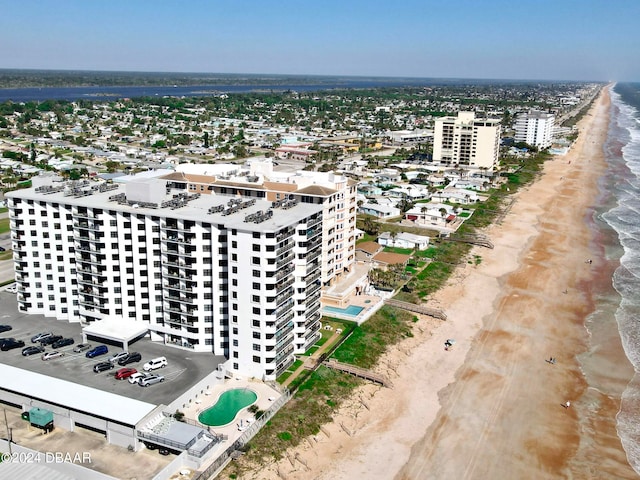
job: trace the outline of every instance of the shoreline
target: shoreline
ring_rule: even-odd
[[[394,390],[366,385],[358,389],[318,436],[288,452],[300,462],[282,461],[260,471],[260,478],[316,479],[379,478],[531,478],[592,476],[602,468],[610,478],[638,478],[628,463],[616,430],[616,414],[620,406],[620,395],[633,374],[617,333],[592,349],[593,334],[586,324],[596,308],[594,296],[610,282],[613,262],[606,266],[591,223],[600,179],[607,167],[602,146],[607,137],[609,114],[609,91],[605,86],[589,112],[579,123],[580,135],[568,154],[545,162],[543,173],[536,181],[515,194],[516,202],[503,222],[486,228],[496,247],[492,250],[475,247],[471,253],[482,256],[481,265],[461,265],[428,303],[446,311],[450,320],[443,322],[423,318],[417,323],[414,337],[390,348],[378,364],[378,370],[392,378]],[[583,370],[580,354],[614,366],[617,372]],[[458,340],[453,351],[443,351],[446,337]],[[557,365],[544,361],[556,356]],[[570,400],[570,409],[561,405]]]

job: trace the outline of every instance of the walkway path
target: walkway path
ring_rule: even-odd
[[[321,356],[337,342],[342,333],[337,333],[334,329],[333,335],[319,348],[311,355],[303,357],[303,364],[298,367],[285,381],[282,385],[284,387],[288,387],[296,377],[298,377],[302,371],[315,369],[320,363]]]

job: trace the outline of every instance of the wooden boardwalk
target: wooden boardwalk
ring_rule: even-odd
[[[392,383],[385,377],[370,371],[351,365],[339,362],[333,359],[323,361],[323,364],[329,368],[353,375],[357,377],[365,379],[389,388],[393,387]]]
[[[415,304],[392,299],[385,300],[385,304],[409,311],[422,314],[428,315],[438,319],[445,320],[447,319],[447,315],[441,310],[429,307],[422,305]]]

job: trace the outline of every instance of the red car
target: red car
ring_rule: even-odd
[[[127,378],[136,373],[138,371],[134,368],[120,368],[115,374],[115,378],[120,380],[123,379]]]

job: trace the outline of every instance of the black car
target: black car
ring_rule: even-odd
[[[28,356],[41,353],[46,349],[42,346],[28,346],[30,347],[23,348],[22,353],[23,356]]]
[[[12,326],[8,325],[0,325],[0,333],[12,330]]]
[[[74,342],[73,338],[63,338],[61,339],[56,341],[52,344],[52,348],[54,349],[58,349],[65,346],[74,344]]]
[[[122,358],[118,361],[118,365],[123,366],[128,365],[128,364],[141,361],[141,354],[138,352],[130,352],[128,355]]]
[[[56,342],[63,339],[63,336],[59,335],[52,335],[54,336],[47,337],[41,340],[40,339],[40,344],[44,346],[47,345],[51,345]]]
[[[94,372],[98,373],[106,371],[114,368],[114,364],[110,362],[106,361],[108,362],[101,362],[97,364],[93,367]]]
[[[0,345],[0,350],[5,351],[6,351],[17,348],[21,348],[25,346],[25,345],[24,341],[20,340],[16,340],[15,338],[8,338],[10,339],[5,339]]]

